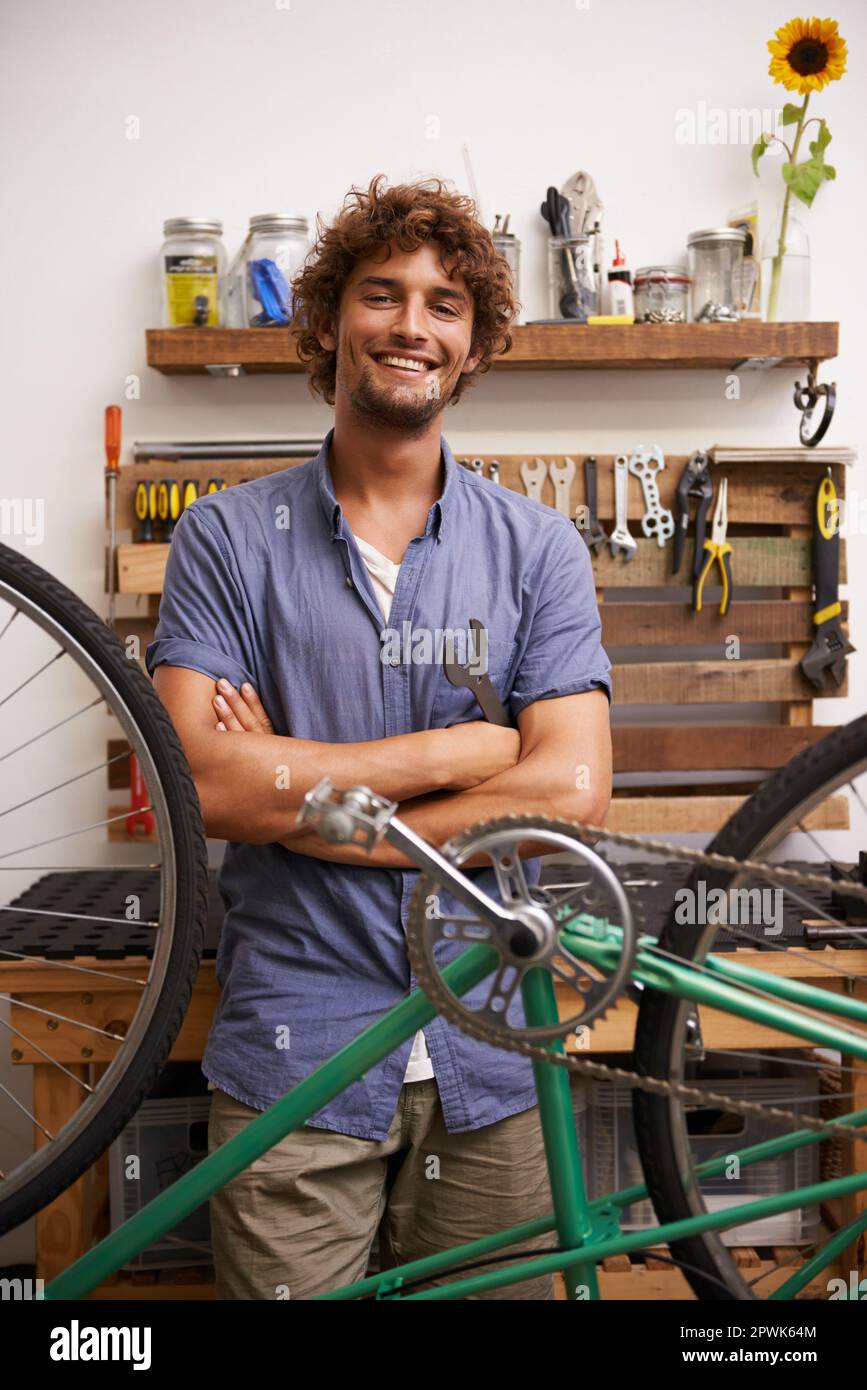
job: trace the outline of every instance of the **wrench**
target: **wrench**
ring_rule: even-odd
[[[498,460],[492,460],[489,466],[489,476],[491,481],[498,484],[500,483],[500,465]]]
[[[634,451],[628,466],[631,473],[639,479],[642,485],[646,510],[641,520],[642,530],[647,538],[655,537],[661,549],[674,534],[675,524],[671,511],[661,506],[656,475],[666,466],[660,447],[656,446],[649,450],[639,445]]]
[[[598,519],[597,512],[597,460],[595,456],[587,456],[584,461],[585,490],[589,515],[587,528],[582,533],[585,542],[590,550],[595,553],[604,546],[608,538]],[[576,528],[578,523],[576,511]]]
[[[573,459],[565,457],[564,463],[560,466],[553,461],[549,462],[549,474],[554,487],[556,509],[570,520],[572,519],[570,507],[571,485],[576,471],[576,467]]]
[[[521,478],[528,496],[537,502],[542,502],[542,486],[547,473],[547,466],[542,458],[535,458],[532,464],[528,461],[522,462],[520,468]]]
[[[474,635],[475,659],[463,664],[444,656],[443,663],[443,671],[450,683],[456,686],[469,689],[473,694],[486,720],[491,723],[507,727],[512,727],[512,721],[504,707],[488,674],[474,674],[471,669],[486,648],[482,643],[481,634],[484,630],[483,625],[479,619],[471,618],[468,624]]]
[[[619,454],[615,460],[614,468],[615,484],[615,526],[609,538],[609,543],[612,556],[616,557],[618,553],[624,553],[627,563],[635,558],[638,543],[631,536],[628,529],[628,489],[629,467],[627,457]]]

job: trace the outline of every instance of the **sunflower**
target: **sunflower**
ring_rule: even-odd
[[[845,71],[847,52],[845,41],[838,33],[837,20],[812,18],[808,19],[795,18],[776,31],[775,39],[769,41],[767,46],[772,56],[768,73],[787,89],[804,95],[821,90],[829,83],[840,78]]]

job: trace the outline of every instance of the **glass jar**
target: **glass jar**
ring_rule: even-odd
[[[187,326],[220,327],[224,321],[224,297],[226,266],[226,255],[222,240],[223,225],[219,220],[192,218],[176,218],[165,221],[163,229],[165,238],[160,253],[162,300],[162,323],[164,327]]]
[[[519,300],[519,276],[521,243],[514,233],[500,233],[494,232],[492,238],[495,248],[507,261],[510,267],[514,297]]]
[[[690,282],[690,321],[735,321],[739,318],[744,246],[747,234],[743,229],[726,227],[694,232],[687,238]]]
[[[809,237],[803,223],[783,200],[778,207],[771,230],[763,240],[761,258],[762,317],[764,321],[809,321],[811,314],[811,282]]]
[[[308,249],[308,223],[305,217],[273,213],[252,216],[232,287],[232,301],[237,297],[240,325],[245,327],[278,326],[288,324],[292,315],[291,282],[303,263]]]
[[[598,284],[593,268],[594,237],[588,235],[550,236],[548,242],[549,313],[551,318],[584,322],[588,316],[598,314]]]
[[[684,267],[660,265],[636,269],[634,280],[634,310],[635,322],[664,323],[682,323],[687,321],[689,309],[689,278]]]

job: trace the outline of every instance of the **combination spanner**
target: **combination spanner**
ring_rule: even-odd
[[[611,553],[615,558],[620,552],[624,554],[627,562],[635,558],[637,543],[628,531],[628,489],[629,467],[627,458],[624,454],[615,458],[614,469],[615,491],[615,526],[609,538]]]

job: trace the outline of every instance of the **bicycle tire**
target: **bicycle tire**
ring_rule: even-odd
[[[168,812],[176,867],[173,930],[164,978],[141,1040],[114,1090],[75,1139],[40,1174],[4,1198],[0,1182],[0,1235],[15,1228],[61,1194],[99,1158],[151,1090],[168,1057],[188,1007],[199,967],[208,909],[208,868],[206,843],[197,791],[181,744],[170,719],[150,681],[102,619],[65,585],[15,550],[0,543],[0,596],[11,590],[36,607],[97,665],[133,718],[155,765]]]
[[[759,848],[796,809],[831,783],[839,785],[842,775],[867,768],[867,714],[835,730],[806,749],[762,783],[716,835],[707,850],[739,859],[762,856]],[[670,1099],[634,1090],[633,1113],[637,1146],[652,1205],[661,1224],[695,1216],[696,1210],[678,1177],[683,1149],[676,1129],[676,1112]],[[672,1257],[684,1262],[684,1273],[698,1298],[719,1301],[757,1299],[718,1234],[706,1233],[671,1245]],[[643,993],[636,1026],[634,1062],[638,1073],[666,1080],[671,1074],[673,1054],[683,1036],[683,1001],[658,991],[648,990]],[[660,947],[686,959],[701,959],[708,946],[708,933],[718,930],[713,926],[698,936],[694,929],[676,924],[673,909],[659,938]],[[686,885],[694,890],[701,876],[710,887],[725,887],[733,878],[727,871],[696,866]]]

